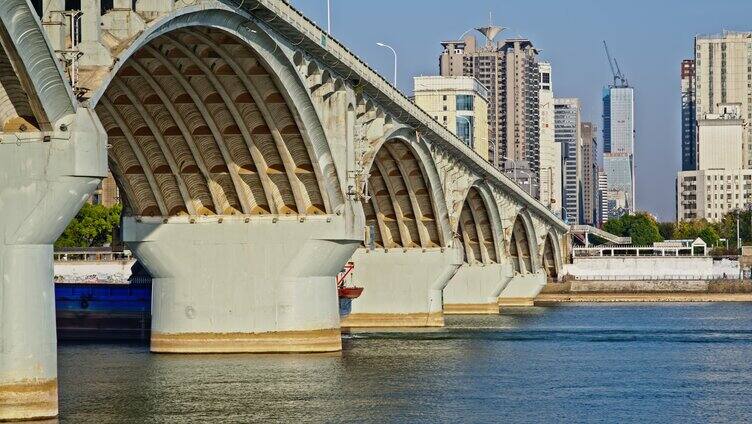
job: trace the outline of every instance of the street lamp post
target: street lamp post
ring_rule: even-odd
[[[384,43],[378,42],[377,45],[381,47],[387,48],[392,51],[392,52],[394,56],[394,70],[393,83],[396,89],[397,85],[397,54],[394,48]]]
[[[331,34],[331,5],[330,0],[327,0],[327,34]]]
[[[474,148],[473,137],[473,131],[472,122],[468,117],[461,115],[456,115],[457,118],[461,118],[468,122],[468,138],[466,142],[470,148]],[[457,128],[458,132],[459,134],[459,128]]]
[[[502,155],[501,154],[502,159],[512,161],[513,165],[513,173],[515,182],[517,182],[517,161],[515,160]]]

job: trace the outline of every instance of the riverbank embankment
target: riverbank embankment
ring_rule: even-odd
[[[560,283],[549,283],[536,298],[534,304],[541,306],[560,303],[595,302],[752,302],[752,280],[714,280],[710,281],[694,280],[634,281],[574,281]]]

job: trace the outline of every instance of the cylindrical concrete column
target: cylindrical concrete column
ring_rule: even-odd
[[[37,138],[23,133],[16,143],[0,142],[0,421],[53,417],[57,415],[56,346],[52,245],[106,173],[106,136],[96,118],[88,109],[79,108],[76,115],[68,116],[55,125],[56,130],[47,139],[40,133]],[[4,142],[12,136],[6,134]]]
[[[47,245],[0,246],[0,336],[0,412],[0,420],[15,420],[53,417],[57,415],[57,388],[55,314],[55,302],[53,282],[52,246]]]
[[[297,217],[244,220],[224,217],[221,223],[215,218],[193,223],[184,222],[156,223],[138,222],[133,218],[125,219],[124,238],[153,277],[151,351],[156,352],[183,353],[268,352],[325,352],[341,350],[338,302],[335,277],[362,241],[343,239],[343,218],[308,218],[301,222]]]

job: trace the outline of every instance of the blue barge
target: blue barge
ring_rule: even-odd
[[[86,340],[101,339],[124,340],[148,340],[151,326],[151,281],[147,283],[115,284],[61,283],[55,284],[56,309],[58,340]]]

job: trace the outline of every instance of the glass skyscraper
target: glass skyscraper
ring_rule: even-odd
[[[603,106],[604,167],[607,175],[608,196],[609,204],[615,206],[608,214],[611,217],[635,211],[634,145],[635,138],[634,125],[634,88],[626,86],[611,86],[604,89]]]

